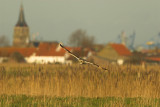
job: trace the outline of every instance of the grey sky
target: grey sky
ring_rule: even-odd
[[[23,3],[26,21],[30,28],[30,32],[31,36],[34,33],[39,32],[39,38],[43,38],[43,40],[56,41],[61,41],[67,43],[68,38],[72,32],[78,29],[82,29],[86,30],[89,35],[95,35],[97,43],[106,43],[110,41],[115,40],[116,38],[121,32],[123,30],[126,32],[127,36],[131,35],[136,30],[136,43],[138,44],[143,43],[159,33],[160,31],[160,0],[23,0]],[[19,12],[21,0],[0,0],[0,35],[4,34],[8,36],[12,42],[13,33],[13,29],[18,19]]]

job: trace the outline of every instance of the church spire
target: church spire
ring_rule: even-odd
[[[24,26],[28,26],[27,25],[25,21],[24,13],[23,9],[23,5],[21,4],[19,17],[18,21],[16,25],[17,26],[22,26],[20,27]]]
[[[13,46],[18,47],[25,47],[29,46],[29,39],[30,41],[29,32],[29,28],[26,22],[25,21],[24,13],[22,4],[21,2],[19,17],[18,21],[15,27],[14,27],[13,42]]]

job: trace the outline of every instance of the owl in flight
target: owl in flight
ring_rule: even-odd
[[[107,69],[102,67],[94,63],[88,61],[79,57],[75,55],[67,49],[61,44],[59,45],[71,55],[76,58],[79,62],[81,64],[90,64],[95,66],[99,68],[105,70],[109,70]]]

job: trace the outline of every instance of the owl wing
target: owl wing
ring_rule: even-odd
[[[76,58],[79,62],[83,62],[84,63],[93,65],[99,68],[105,70],[109,70],[107,69],[102,67],[94,63],[88,61],[84,59],[78,57],[71,52],[67,49],[61,44],[59,45],[64,49],[71,55]]]
[[[78,60],[80,60],[80,58],[75,55],[67,49],[61,44],[60,45],[61,47],[67,51],[67,52]]]

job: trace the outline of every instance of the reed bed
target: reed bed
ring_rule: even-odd
[[[113,65],[109,65],[105,66],[110,70],[108,71],[104,71],[92,66],[86,65],[71,65],[73,66],[65,65],[46,65],[24,64],[0,64],[0,95],[17,95],[36,96],[59,97],[63,98],[68,97],[76,97],[97,98],[114,97],[119,98],[117,97],[124,98],[133,98],[137,97],[146,98],[160,98],[160,67],[157,65],[149,65],[144,68],[140,66],[130,65],[121,66]]]

